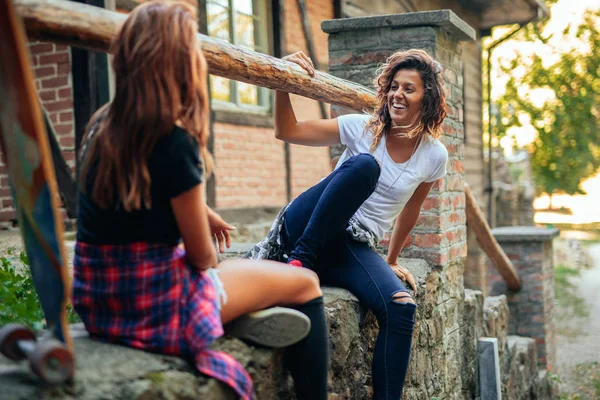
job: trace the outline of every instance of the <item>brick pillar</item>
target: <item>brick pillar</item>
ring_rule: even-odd
[[[379,64],[395,51],[416,48],[424,49],[444,66],[443,79],[447,95],[448,115],[444,124],[444,134],[441,140],[449,151],[448,174],[434,185],[430,195],[424,203],[420,219],[403,251],[403,256],[424,259],[435,265],[444,266],[456,260],[463,260],[466,255],[466,226],[464,188],[464,126],[460,116],[463,106],[463,70],[460,41],[475,39],[475,31],[450,10],[437,11],[323,21],[322,29],[329,34],[329,70],[330,74],[371,87]],[[355,111],[332,107],[333,117]]]
[[[556,229],[549,229],[533,227],[504,227],[491,230],[495,237],[515,267],[520,277],[522,286],[521,290],[517,292],[508,291],[501,277],[491,264],[488,269],[489,289],[490,295],[507,294],[510,312],[509,323],[509,335],[516,335],[535,338],[537,346],[538,365],[550,371],[556,371],[556,334],[553,305],[554,301],[553,240],[560,232]]]

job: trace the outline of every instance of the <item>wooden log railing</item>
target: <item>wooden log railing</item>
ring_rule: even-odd
[[[298,65],[244,48],[213,37],[198,34],[205,57],[211,74],[272,89],[278,89],[313,99],[357,110],[372,109],[374,105],[374,92],[361,85],[341,79],[319,71],[312,77]],[[106,52],[112,39],[126,18],[124,14],[66,0],[13,0],[17,11],[22,18],[29,36],[44,41],[50,41],[88,49]]]
[[[519,290],[521,287],[520,279],[512,263],[493,236],[482,212],[474,198],[468,185],[465,182],[466,209],[466,213],[468,229],[472,231],[475,235],[480,247],[495,265],[497,270],[504,280],[508,288],[512,290]]]
[[[372,109],[375,103],[374,92],[360,85],[317,71],[314,77],[310,77],[301,67],[296,64],[243,48],[209,36],[198,34],[202,48],[211,74],[268,88],[297,94],[311,99],[349,108],[355,110]],[[111,41],[126,18],[124,14],[66,0],[14,0],[15,7],[24,22],[28,35],[33,38],[98,51],[107,52]],[[520,280],[512,264],[493,237],[481,211],[474,200],[468,187],[466,187],[467,205],[467,222],[470,228],[475,230],[481,247],[493,262],[509,288],[515,290],[520,289]]]

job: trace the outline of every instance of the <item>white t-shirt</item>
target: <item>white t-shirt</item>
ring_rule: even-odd
[[[379,162],[381,166],[381,172],[378,183],[373,194],[364,202],[354,215],[359,222],[381,239],[391,226],[419,185],[424,182],[433,182],[443,177],[446,173],[446,166],[448,158],[448,152],[444,145],[438,140],[427,135],[421,141],[411,158],[404,163],[395,163],[389,154],[386,147],[386,137],[384,136],[375,150],[372,154]],[[361,153],[370,153],[370,147],[373,137],[371,131],[365,132],[365,127],[370,118],[370,115],[351,114],[338,117],[338,123],[341,143],[347,146],[336,165],[335,170],[348,158]]]

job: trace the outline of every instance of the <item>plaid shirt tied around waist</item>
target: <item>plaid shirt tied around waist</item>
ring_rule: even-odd
[[[93,245],[77,242],[75,248],[72,304],[92,337],[105,341],[123,344],[138,349],[193,359],[198,370],[227,384],[244,400],[253,398],[252,381],[244,367],[228,354],[208,349],[209,344],[224,333],[217,304],[217,294],[211,281],[205,272],[195,270],[186,265],[184,250],[176,246],[142,243],[123,245]]]

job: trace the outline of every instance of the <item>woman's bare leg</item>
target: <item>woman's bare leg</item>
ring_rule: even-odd
[[[277,305],[299,305],[322,296],[317,275],[310,270],[304,268],[292,267],[284,264],[271,261],[255,260],[231,260],[220,263],[218,267],[220,277],[227,295],[227,303],[221,308],[221,318],[224,325],[236,318],[254,311]]]
[[[221,320],[225,323],[245,314],[275,305],[286,305],[303,313],[310,321],[310,331],[305,338],[285,349],[284,360],[294,379],[297,398],[301,400],[327,400],[327,380],[329,357],[328,335],[322,295],[317,274],[305,268],[292,267],[284,264],[267,261],[236,260],[223,262],[219,265],[220,277],[227,295],[227,302],[221,310]]]

